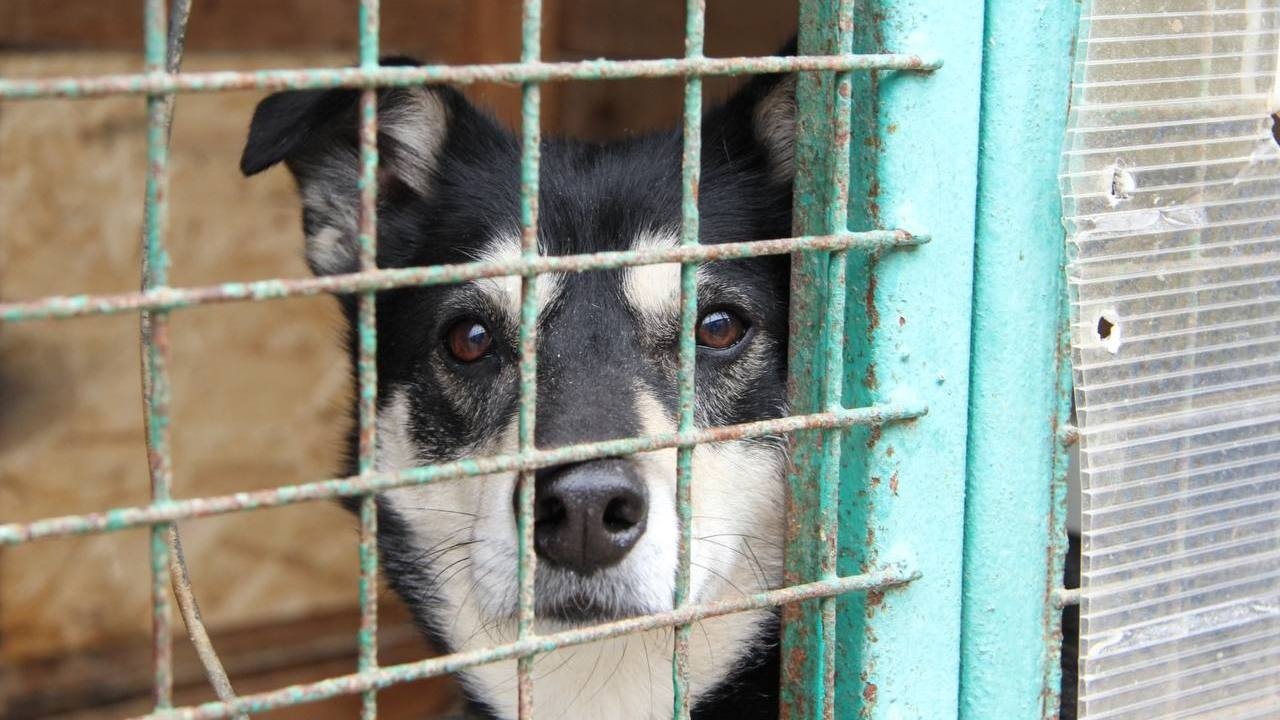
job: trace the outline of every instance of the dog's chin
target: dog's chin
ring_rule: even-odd
[[[632,603],[619,603],[613,598],[606,599],[584,592],[545,600],[539,599],[536,608],[537,619],[561,626],[578,627],[610,622],[650,614],[654,610]]]
[[[563,628],[578,627],[614,621],[671,610],[670,603],[655,602],[654,594],[632,586],[633,580],[610,571],[584,576],[556,569],[540,570],[536,588],[535,614],[538,620],[551,627]],[[515,608],[511,608],[511,618],[515,619]]]

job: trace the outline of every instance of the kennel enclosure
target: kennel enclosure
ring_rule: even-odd
[[[1073,3],[802,0],[796,58],[705,58],[705,3],[688,2],[683,58],[545,63],[540,55],[541,2],[524,0],[519,63],[379,68],[379,2],[361,0],[358,67],[194,73],[179,70],[189,2],[146,0],[145,71],[119,76],[0,80],[0,100],[145,95],[149,115],[143,289],[136,293],[39,298],[0,304],[3,323],[134,312],[142,316],[151,504],[0,526],[0,544],[150,526],[156,717],[235,717],[348,693],[363,694],[363,717],[376,717],[379,688],[495,660],[518,660],[520,715],[532,718],[532,660],[539,652],[654,627],[673,627],[671,713],[688,717],[688,634],[699,618],[752,608],[782,606],[784,717],[1053,717],[1058,711],[1060,609],[1083,599],[1082,717],[1197,716],[1191,690],[1208,680],[1204,712],[1227,712],[1239,698],[1262,717],[1277,707],[1275,508],[1275,277],[1275,152],[1266,118],[1275,109],[1277,13],[1274,3],[1120,0]],[[174,100],[188,93],[335,87],[361,88],[361,272],[327,277],[170,288],[167,253],[167,147]],[[190,306],[322,294],[358,296],[360,474],[270,490],[191,498],[171,497],[168,328]],[[361,497],[359,666],[354,674],[236,697],[192,609],[172,529],[199,517],[339,497]],[[376,268],[376,88],[482,80],[521,85],[523,255],[519,260],[407,269]],[[376,472],[376,291],[515,275],[522,280],[520,451],[390,473]],[[520,636],[504,645],[383,668],[377,661],[377,559],[372,492],[503,471],[520,471]],[[683,243],[674,249],[548,257],[536,251],[541,83],[660,76],[684,78]],[[680,418],[677,433],[548,449],[535,447],[537,275],[681,262]],[[533,617],[532,474],[537,467],[677,447],[681,561],[673,611],[549,635],[537,634]],[[697,244],[703,76],[799,72],[794,238],[708,246]],[[693,420],[697,263],[715,260],[792,253],[791,417],[730,427],[698,428]],[[696,444],[781,433],[793,436],[786,587],[700,606],[688,602],[692,449]],[[171,587],[221,694],[217,702],[173,708]],[[1066,447],[1079,437],[1085,488],[1083,591],[1061,588],[1066,540]],[[1200,659],[1194,617],[1226,660]],[[1075,381],[1080,431],[1068,425],[1068,390]],[[1139,673],[1143,691],[1126,696],[1126,673]],[[1132,657],[1110,650],[1137,631]],[[1208,593],[1237,592],[1225,611]],[[1181,629],[1184,635],[1141,635],[1150,627]],[[1152,511],[1178,519],[1167,527],[1146,519]]]

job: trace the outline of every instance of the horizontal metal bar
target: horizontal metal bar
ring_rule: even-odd
[[[462,65],[430,65],[411,67],[286,69],[166,74],[161,72],[77,77],[0,79],[0,100],[59,98],[76,99],[111,95],[173,93],[193,93],[251,89],[272,91],[308,89],[394,87],[444,83],[462,85],[479,82],[514,83],[689,76],[712,76],[809,71],[900,70],[928,71],[940,67],[942,61],[911,54],[855,54],[840,56],[704,58],[632,60],[600,60]]]
[[[720,244],[562,256],[542,256],[532,260],[519,259],[409,268],[395,268],[309,278],[264,280],[185,288],[163,288],[131,293],[45,297],[37,300],[0,303],[0,323],[113,314],[143,310],[172,310],[213,303],[388,290],[397,288],[458,283],[482,278],[562,272],[582,272],[652,264],[727,260],[804,251],[849,249],[883,249],[915,246],[927,242],[929,238],[899,230],[887,230]]]
[[[541,636],[536,636],[502,645],[382,668],[375,671],[352,674],[242,697],[232,702],[214,702],[142,716],[139,720],[211,720],[245,712],[258,713],[365,691],[450,673],[474,666],[518,658],[634,633],[685,624],[708,618],[853,592],[879,591],[906,584],[918,578],[919,573],[904,564],[896,563],[862,574],[819,581],[731,599],[683,607],[675,610]]]
[[[886,404],[861,408],[783,418],[683,432],[675,432],[480,458],[473,458],[397,471],[334,479],[271,489],[121,508],[100,512],[0,525],[0,547],[46,538],[112,531],[176,520],[293,504],[298,502],[358,495],[401,487],[480,475],[531,470],[572,462],[626,455],[669,448],[791,433],[804,429],[878,425],[925,416],[927,409],[921,406]]]
[[[1070,606],[1076,606],[1080,604],[1081,596],[1081,590],[1078,588],[1056,588],[1052,594],[1052,601],[1055,607],[1060,609]]]
[[[1060,426],[1058,435],[1058,439],[1062,447],[1071,447],[1077,444],[1079,440],[1079,430],[1077,426],[1065,423]]]

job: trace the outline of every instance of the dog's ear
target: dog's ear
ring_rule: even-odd
[[[763,153],[773,177],[780,182],[790,183],[794,177],[794,151],[797,109],[795,96],[796,78],[794,74],[767,74],[755,76],[721,107],[707,118],[706,128],[714,137],[704,138],[704,145],[711,151],[721,150],[732,155],[754,148]],[[781,56],[795,56],[798,43],[794,37],[776,55]]]
[[[359,90],[335,89],[279,92],[262,100],[255,110],[240,163],[241,171],[248,177],[283,162],[296,179],[303,206],[304,231],[307,238],[307,260],[315,274],[333,274],[358,270],[356,242],[358,219],[359,144],[358,140]],[[434,176],[457,104],[465,102],[456,91],[446,88],[419,86],[380,90],[378,96],[379,197],[393,198],[404,192],[423,197],[429,196]],[[384,58],[383,65],[417,65],[416,61],[403,58]]]

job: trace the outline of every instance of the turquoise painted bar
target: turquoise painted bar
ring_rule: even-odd
[[[1065,517],[1054,511],[1053,478],[1066,450],[1057,438],[1069,399],[1059,383],[1065,290],[1065,247],[1057,174],[1068,103],[1072,48],[1079,7],[1075,0],[987,0],[982,83],[969,418],[968,471],[966,494],[960,688],[960,717],[967,720],[1057,717],[1060,676],[1060,612],[1051,599],[1061,580]]]
[[[908,47],[941,59],[941,67],[930,74],[885,72],[854,75],[850,218],[855,227],[899,226],[933,234],[931,243],[910,251],[851,256],[848,281],[845,405],[860,406],[887,398],[909,398],[929,408],[927,416],[878,431],[846,433],[842,464],[839,573],[894,559],[912,562],[922,577],[901,589],[840,598],[836,716],[842,718],[955,718],[958,712],[961,620],[960,615],[970,339],[983,27],[983,4],[921,0],[886,0],[859,7],[854,26],[854,53],[877,47]]]

